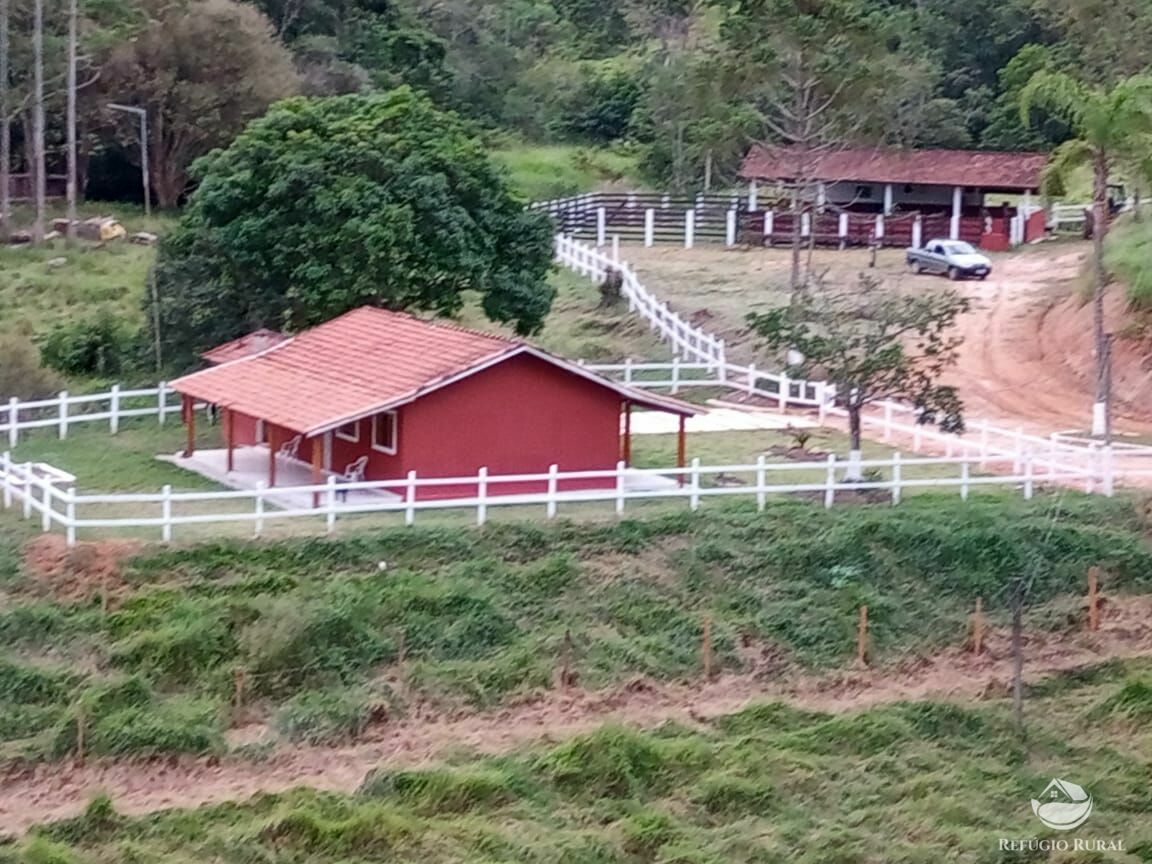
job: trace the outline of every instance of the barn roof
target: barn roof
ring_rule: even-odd
[[[828,151],[811,156],[807,172],[811,179],[825,182],[850,181],[958,186],[1004,191],[1040,189],[1041,175],[1048,158],[1044,153],[953,150],[906,150],[871,148],[849,148]],[[744,179],[779,180],[795,180],[799,158],[795,147],[756,144],[745,155],[740,174]]]
[[[699,413],[694,406],[676,399],[645,392],[614,382],[517,340],[371,307],[361,307],[285,340],[265,350],[179,378],[169,386],[182,394],[259,418],[306,435],[315,435],[352,421],[401,406],[424,395],[512,357],[526,353],[611,390],[637,405],[684,415]]]

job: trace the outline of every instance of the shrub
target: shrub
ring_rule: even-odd
[[[43,362],[49,367],[67,375],[106,377],[118,376],[132,365],[132,356],[135,350],[134,333],[111,313],[105,310],[98,318],[77,321],[57,327],[46,339],[42,347]]]
[[[371,707],[366,694],[348,691],[335,692],[307,690],[297,694],[279,708],[272,723],[277,731],[292,741],[313,744],[332,744],[356,738],[370,718]]]
[[[63,389],[63,381],[54,371],[42,365],[40,352],[33,343],[23,338],[9,336],[0,341],[0,393],[6,398],[15,397],[22,400],[36,400],[51,397]]]

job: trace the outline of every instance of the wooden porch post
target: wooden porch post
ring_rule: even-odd
[[[224,429],[226,448],[226,469],[230,474],[234,469],[234,413],[232,409],[224,408]]]
[[[267,423],[267,433],[269,453],[268,480],[268,484],[269,488],[275,486],[276,478],[276,457],[277,453],[276,434],[276,427]]]
[[[324,454],[324,435],[319,435],[311,438],[311,460],[312,474],[311,481],[313,485],[319,485],[322,481]],[[312,505],[315,510],[319,505],[320,493],[316,491],[312,492]]]
[[[679,420],[677,451],[677,467],[681,469],[685,467],[686,461],[686,415],[680,415]],[[682,474],[678,477],[680,485],[684,485],[684,478]]]
[[[187,439],[186,449],[184,453],[185,458],[192,456],[195,451],[195,408],[191,397],[187,395],[182,395],[182,411],[186,425]]]
[[[624,401],[624,428],[622,442],[621,441],[622,449],[621,458],[625,465],[630,465],[631,461],[631,401]]]

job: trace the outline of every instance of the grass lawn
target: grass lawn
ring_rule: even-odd
[[[630,189],[638,187],[631,179],[636,173],[635,158],[617,150],[569,145],[537,145],[524,144],[505,147],[492,152],[493,158],[506,169],[511,184],[515,191],[530,202],[590,192],[614,184],[626,185]]]
[[[7,333],[36,337],[44,336],[58,325],[81,318],[92,317],[105,310],[135,324],[141,320],[141,302],[148,270],[155,256],[155,248],[135,245],[123,240],[100,245],[78,240],[75,249],[69,249],[62,238],[39,247],[0,245],[0,306],[4,311],[0,324],[0,339]],[[141,230],[162,233],[171,222],[171,217],[158,214],[147,220],[139,208],[93,202],[80,207],[81,218],[98,215],[116,215],[130,234]],[[20,228],[29,222],[28,208],[18,208],[14,224]],[[51,209],[50,217],[65,216],[61,203]],[[61,266],[49,265],[55,259],[65,259]]]

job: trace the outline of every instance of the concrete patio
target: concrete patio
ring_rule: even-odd
[[[236,447],[233,456],[233,471],[227,471],[227,449],[203,449],[186,458],[182,454],[160,455],[156,458],[195,473],[229,488],[240,490],[255,490],[258,484],[268,484],[269,455],[266,445]],[[269,490],[266,499],[270,504],[285,509],[304,509],[313,506],[312,495],[306,492],[295,491],[293,487],[305,487],[313,484],[311,465],[278,454],[276,458],[276,485]],[[404,496],[380,489],[357,489],[346,491],[346,500],[337,499],[337,508],[364,506],[382,502],[403,500]],[[323,483],[332,472],[325,472]]]

